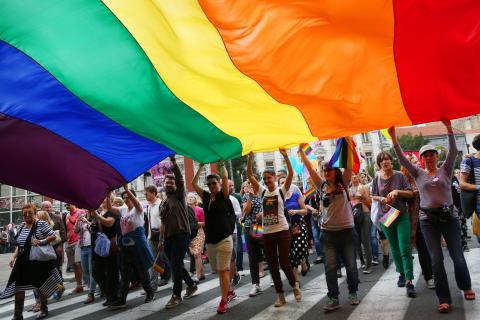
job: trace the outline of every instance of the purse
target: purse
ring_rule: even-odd
[[[55,240],[52,242],[50,243],[53,245],[57,245],[61,243],[62,241],[60,234],[60,230],[54,230],[55,236]]]
[[[31,246],[31,248],[29,258],[32,261],[46,261],[55,260],[57,257],[54,249],[52,245],[48,244],[44,246]]]

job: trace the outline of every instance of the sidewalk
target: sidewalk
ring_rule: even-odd
[[[0,254],[0,290],[3,290],[7,284],[11,269],[9,266],[9,262],[12,255],[12,253],[8,253],[4,254]],[[74,273],[67,273],[66,270],[66,263],[65,261],[62,267],[63,277],[65,282],[73,282],[75,281],[74,277]]]

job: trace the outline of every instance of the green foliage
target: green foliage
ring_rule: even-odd
[[[233,176],[232,180],[234,181],[235,189],[236,192],[240,192],[241,185],[247,178],[246,170],[248,157],[247,156],[243,156],[229,161],[229,164],[231,164],[231,168],[232,170]],[[254,169],[254,174],[256,169],[255,163],[253,167]]]
[[[412,136],[412,134],[408,133],[408,134],[398,137],[398,141],[404,152],[405,151],[419,151],[422,146],[429,143],[431,141],[427,138],[423,137],[423,135],[418,135]]]

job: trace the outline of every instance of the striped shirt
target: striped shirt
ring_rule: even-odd
[[[42,220],[38,220],[36,223],[36,227],[35,238],[39,240],[42,240],[48,237],[55,234],[50,225],[46,222]],[[24,221],[19,228],[19,232],[17,236],[17,245],[21,247],[24,247],[27,239],[30,232],[31,228],[27,228]]]
[[[472,160],[473,162],[473,167],[475,180],[474,183],[476,185],[480,185],[480,159],[474,157],[472,158],[467,158],[462,160],[460,167],[460,171],[463,173],[469,174],[469,178],[470,178],[472,173],[471,171],[472,165]],[[477,192],[477,204],[480,204],[480,192]]]

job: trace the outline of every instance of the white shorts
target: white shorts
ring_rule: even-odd
[[[207,244],[207,252],[210,264],[213,272],[220,271],[226,271],[230,270],[230,265],[232,256],[233,246],[233,239],[231,235],[226,238],[215,244]]]

